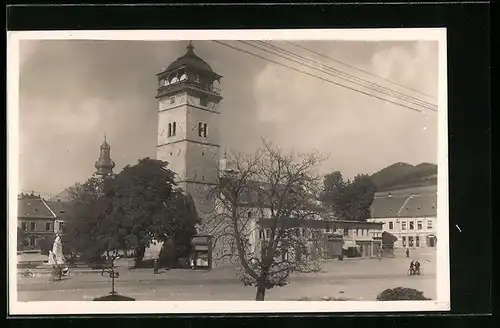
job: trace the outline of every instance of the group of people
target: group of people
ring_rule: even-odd
[[[416,261],[411,261],[410,264],[409,274],[412,275],[420,274],[420,264],[418,260]]]

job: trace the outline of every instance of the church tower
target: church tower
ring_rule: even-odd
[[[176,173],[176,180],[179,186],[194,199],[199,216],[206,219],[213,212],[214,202],[207,197],[212,186],[218,183],[219,150],[220,146],[218,131],[219,118],[220,114],[218,105],[222,99],[218,85],[222,77],[213,71],[209,64],[195,54],[191,41],[187,47],[187,52],[172,63],[168,67],[157,74],[158,82],[158,92],[156,97],[159,103],[158,122],[157,159],[169,162],[169,169]]]
[[[111,160],[110,153],[111,146],[107,143],[106,136],[104,136],[104,140],[101,146],[100,147],[100,155],[99,159],[95,162],[95,167],[97,170],[95,174],[96,174],[104,178],[113,175],[113,168],[115,167],[115,163]]]

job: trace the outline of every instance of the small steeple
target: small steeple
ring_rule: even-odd
[[[95,164],[95,168],[97,169],[96,174],[97,174],[104,177],[105,176],[109,176],[113,174],[113,168],[115,167],[115,163],[111,160],[110,153],[111,146],[107,143],[106,133],[104,136],[104,140],[100,147],[100,156],[98,160],[97,160]]]

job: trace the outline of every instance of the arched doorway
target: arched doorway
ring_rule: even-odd
[[[436,247],[437,241],[437,240],[436,236],[432,235],[428,235],[426,239],[427,246],[430,247]]]

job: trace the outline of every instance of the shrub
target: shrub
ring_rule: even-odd
[[[115,294],[113,295],[109,295],[93,299],[93,301],[135,301],[135,299],[133,298],[121,295],[117,295]]]
[[[393,289],[387,289],[380,293],[377,297],[377,301],[390,301],[413,300],[418,300],[416,301],[425,300],[430,300],[429,298],[425,297],[423,292],[415,289],[402,287],[398,287]]]

